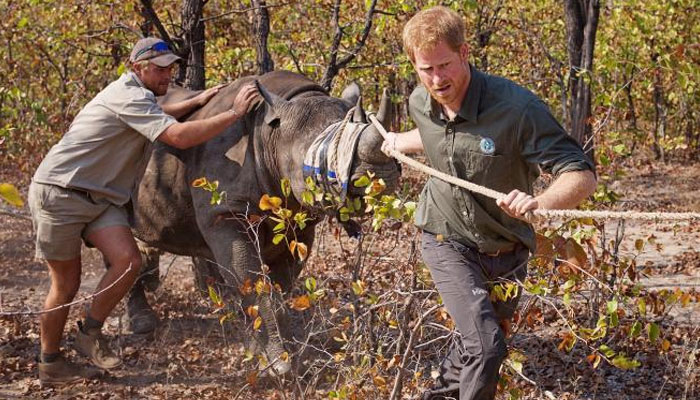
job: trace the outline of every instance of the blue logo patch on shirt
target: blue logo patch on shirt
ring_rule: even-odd
[[[496,148],[495,143],[491,138],[482,138],[480,144],[480,149],[483,153],[488,154],[490,155],[495,153]]]

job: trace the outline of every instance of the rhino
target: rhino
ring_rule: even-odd
[[[256,106],[219,136],[191,149],[179,150],[160,142],[154,144],[142,177],[132,198],[130,217],[135,237],[141,242],[146,258],[144,270],[154,270],[160,251],[193,257],[199,284],[205,279],[220,280],[231,295],[237,295],[243,310],[255,303],[262,321],[257,330],[251,330],[250,342],[270,362],[267,368],[272,375],[286,374],[292,365],[285,356],[284,307],[280,293],[273,289],[270,294],[260,296],[242,287],[248,278],[254,282],[266,271],[274,288],[289,290],[303,268],[303,261],[292,255],[286,246],[272,244],[274,221],[264,218],[252,224],[250,216],[266,214],[257,208],[262,195],[283,197],[280,180],[287,177],[292,185],[287,208],[298,210],[302,203],[302,193],[306,188],[303,166],[305,153],[315,139],[330,125],[344,118],[352,107],[357,105],[350,121],[367,124],[359,89],[354,83],[344,90],[340,98],[331,97],[321,86],[301,75],[287,71],[275,71],[263,75],[243,77],[223,88],[205,106],[186,116],[186,120],[206,118],[229,109],[238,91],[244,84],[257,80],[261,99]],[[360,137],[350,171],[352,181],[371,171],[384,180],[389,189],[396,187],[400,173],[398,164],[380,151],[382,137],[374,126],[368,126]],[[144,297],[144,288],[150,285],[141,278],[131,290],[127,303],[127,314],[135,323],[139,316],[146,317],[146,331],[155,327],[151,323],[155,315]],[[227,193],[221,204],[211,204],[211,193],[193,186],[191,182],[201,177],[219,181],[218,191]],[[297,232],[297,239],[311,249],[314,239],[314,225],[323,218],[322,210],[315,210],[314,217],[306,228]],[[194,96],[197,92],[180,89],[171,89],[161,102],[165,104]],[[385,91],[377,117],[384,125],[390,121],[390,105]],[[347,196],[361,197],[365,190],[348,184]]]

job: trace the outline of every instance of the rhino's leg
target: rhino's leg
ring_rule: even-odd
[[[242,310],[247,310],[249,306],[258,306],[257,312],[262,322],[261,327],[253,332],[252,339],[258,353],[263,354],[271,366],[265,370],[272,375],[283,375],[290,371],[291,365],[287,358],[278,324],[278,316],[283,313],[284,307],[280,293],[273,289],[264,291],[259,295],[255,289],[255,284],[260,280],[264,287],[271,288],[269,277],[263,273],[260,260],[255,247],[244,232],[240,232],[241,226],[232,227],[229,224],[228,229],[213,229],[205,234],[209,246],[215,256],[217,263],[223,267],[220,272],[230,292],[235,292],[241,296]],[[250,280],[250,285],[244,285],[246,278]]]
[[[217,287],[224,282],[223,278],[221,275],[219,266],[204,257],[192,257],[193,272],[195,279],[195,284],[199,291],[206,294],[209,286]]]
[[[126,311],[124,315],[128,329],[137,334],[146,334],[152,332],[158,325],[158,318],[146,299],[145,291],[147,290],[152,292],[156,290],[160,283],[159,276],[159,260],[160,252],[153,248],[147,246],[141,242],[137,242],[143,259],[142,269],[138,278],[128,293]],[[103,260],[106,268],[110,267],[109,263],[103,256]]]
[[[296,256],[290,253],[283,244],[278,246],[283,249],[281,253],[275,255],[268,263],[270,267],[270,277],[272,281],[279,284],[285,293],[291,289],[299,276],[305,263]],[[314,229],[310,228],[297,233],[297,240],[306,244],[309,250],[312,248],[314,240]]]

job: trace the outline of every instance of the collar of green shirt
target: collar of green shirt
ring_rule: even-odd
[[[481,99],[483,87],[485,83],[485,78],[484,74],[469,64],[471,76],[470,81],[465,98],[464,98],[458,114],[458,116],[467,121],[477,123],[479,104]],[[426,89],[423,113],[426,115],[437,117],[447,120],[447,119],[438,103],[432,98]]]

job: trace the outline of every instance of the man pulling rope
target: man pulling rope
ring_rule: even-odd
[[[508,323],[514,312],[518,299],[494,303],[489,300],[489,283],[501,277],[520,280],[525,279],[528,254],[535,249],[534,229],[525,219],[526,213],[543,209],[572,209],[596,189],[594,165],[555,119],[545,104],[529,91],[508,80],[478,71],[468,63],[469,48],[465,42],[465,24],[459,15],[445,7],[435,7],[417,13],[406,25],[403,32],[404,47],[422,85],[416,88],[409,98],[409,112],[418,129],[403,134],[387,133],[382,150],[406,163],[398,152],[425,152],[432,166],[440,172],[440,179],[431,176],[423,189],[415,217],[416,225],[423,230],[422,255],[445,305],[461,334],[459,343],[453,347],[440,367],[440,375],[434,388],[424,393],[423,399],[458,398],[462,400],[494,398],[500,365],[507,353],[505,339]],[[539,174],[539,168],[558,176],[551,186],[537,197],[532,195],[532,184]],[[466,190],[451,184],[455,178],[468,180],[475,183]],[[506,196],[498,191],[510,191]]]

